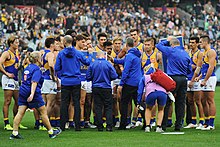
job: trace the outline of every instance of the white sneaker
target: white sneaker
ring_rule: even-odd
[[[126,129],[130,129],[135,127],[136,126],[132,123],[131,123],[127,125],[126,128]]]
[[[156,130],[156,132],[160,132],[160,133],[164,132],[161,127],[157,127]]]
[[[69,129],[69,122],[66,122],[65,127],[65,129]]]
[[[89,122],[88,124],[89,128],[95,129],[96,127],[97,129],[97,126],[92,124]]]
[[[145,132],[150,132],[150,127],[147,126],[145,129]]]
[[[195,128],[199,126],[197,124],[193,124],[191,123],[184,127],[184,128],[188,129],[189,128]]]
[[[156,122],[152,122],[154,123],[150,124],[151,128],[156,126]]]
[[[202,130],[200,129],[204,128],[202,124],[200,122],[196,128],[198,130]]]
[[[214,130],[216,128],[214,126],[210,126],[210,125],[206,127],[201,129],[202,130],[206,131],[207,129],[207,131],[210,130]]]
[[[119,128],[120,124],[119,120],[118,122],[117,120],[115,127],[118,128]]]
[[[143,126],[143,123],[141,121],[137,121],[135,124],[136,127],[141,126]]]

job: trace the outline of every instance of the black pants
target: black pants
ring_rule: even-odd
[[[176,116],[175,129],[180,129],[182,126],[182,121],[184,117],[185,109],[186,100],[187,82],[187,78],[184,76],[171,76],[176,83],[176,89],[172,92],[175,96],[175,112]],[[168,118],[168,114],[171,102],[171,101],[168,97],[167,102],[164,111],[164,115],[162,125],[162,127],[165,131],[166,129]]]
[[[121,128],[125,128],[127,124],[127,118],[128,108],[128,104],[131,100],[132,99],[133,99],[136,106],[137,102],[137,93],[138,87],[127,85],[125,84],[122,89],[121,105],[120,103],[121,107],[121,121],[120,126]]]
[[[186,119],[185,117],[186,123],[187,125],[191,123],[192,122],[192,118],[191,113],[190,105],[187,98],[186,99]]]
[[[94,101],[94,106],[97,122],[96,121],[98,129],[102,129],[103,127],[102,117],[102,113],[103,105],[105,110],[106,116],[107,129],[108,128],[112,128],[113,124],[112,113],[113,100],[112,93],[112,89],[108,88],[109,89],[99,88],[94,88],[92,89]]]
[[[65,124],[68,120],[68,110],[70,102],[70,101],[71,96],[74,104],[74,113],[75,129],[80,129],[80,95],[81,85],[69,86],[63,86],[62,84],[61,89],[61,100],[60,117],[60,126],[62,130],[65,130]]]

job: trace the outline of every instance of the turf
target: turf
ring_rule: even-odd
[[[203,131],[192,129],[182,129],[186,133],[183,135],[164,135],[157,133],[153,132],[149,133],[145,133],[139,128],[137,128],[130,130],[121,131],[115,130],[112,132],[99,132],[95,129],[84,129],[80,132],[76,132],[72,129],[61,133],[58,137],[54,139],[50,139],[46,131],[33,130],[34,124],[34,118],[32,112],[26,112],[26,113],[23,119],[22,124],[30,128],[27,130],[20,130],[20,134],[25,138],[21,140],[9,140],[9,137],[12,131],[5,131],[3,128],[3,117],[1,112],[0,117],[1,118],[0,125],[0,146],[14,146],[12,147],[21,146],[63,146],[73,146],[77,147],[84,146],[96,146],[94,147],[103,146],[150,146],[176,146],[180,147],[182,146],[186,147],[191,146],[220,146],[220,119],[219,121],[220,115],[218,112],[220,111],[220,87],[216,87],[216,93],[215,98],[217,109],[217,113],[215,123],[215,130],[211,131]],[[3,99],[3,93],[0,89],[0,106],[2,109]],[[12,125],[12,114],[10,110],[10,122]],[[170,128],[166,131],[173,131],[173,128]]]

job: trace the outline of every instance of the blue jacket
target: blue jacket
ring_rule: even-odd
[[[92,61],[92,58],[90,54],[87,59],[86,57],[85,57],[82,52],[81,52],[77,50],[73,47],[69,48],[65,48],[61,51],[59,53],[56,59],[55,70],[56,72],[60,72],[61,84],[61,85],[68,86],[72,86],[81,84],[81,80],[80,76],[81,76],[80,68],[81,64],[79,63],[82,63],[88,66],[89,66]]]
[[[90,65],[87,71],[86,78],[88,80],[92,81],[92,87],[105,88],[111,88],[111,81],[116,79],[118,76],[115,69],[107,60],[103,58],[99,58]]]
[[[183,48],[184,47],[178,46],[174,47],[174,48],[169,46],[168,47],[169,43],[168,41],[162,41],[156,45],[156,48],[162,52],[162,54],[166,56],[167,58],[167,74],[171,76],[177,75],[181,75],[186,76],[190,73],[192,69],[191,68],[191,60],[188,54]]]
[[[140,80],[142,76],[143,72],[142,73],[141,61],[140,56],[141,58],[141,52],[136,48],[131,48],[128,52],[124,59],[120,60],[121,62],[119,63],[124,64],[124,69],[122,73],[122,77],[120,82],[120,86],[123,86],[125,84],[132,86],[138,86]],[[117,59],[114,59],[115,64],[117,61]]]

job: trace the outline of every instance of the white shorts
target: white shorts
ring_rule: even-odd
[[[215,91],[215,89],[217,82],[217,77],[216,76],[212,76],[207,80],[206,85],[206,86],[201,87],[201,91]],[[200,80],[200,83],[202,80],[204,79]]]
[[[57,83],[51,80],[44,80],[41,90],[41,93],[44,94],[57,94]]]
[[[61,79],[58,78],[57,89],[57,93],[61,93]],[[58,90],[58,88],[59,88],[59,89]]]
[[[2,75],[2,89],[5,90],[19,90],[19,82],[14,80],[15,79],[9,78],[5,75]]]
[[[113,91],[114,86],[114,82],[112,80],[111,83],[112,94],[114,94],[114,89]]]
[[[200,81],[198,82],[194,82],[194,84],[192,88],[189,88],[187,85],[187,90],[188,91],[201,91]],[[187,81],[187,84],[188,86],[190,82],[190,81]]]
[[[86,91],[86,93],[92,93],[92,82],[90,81],[91,82],[85,81],[81,81],[81,89]]]
[[[120,82],[121,79],[115,79],[114,81],[113,79],[113,84],[114,86],[118,86]]]

